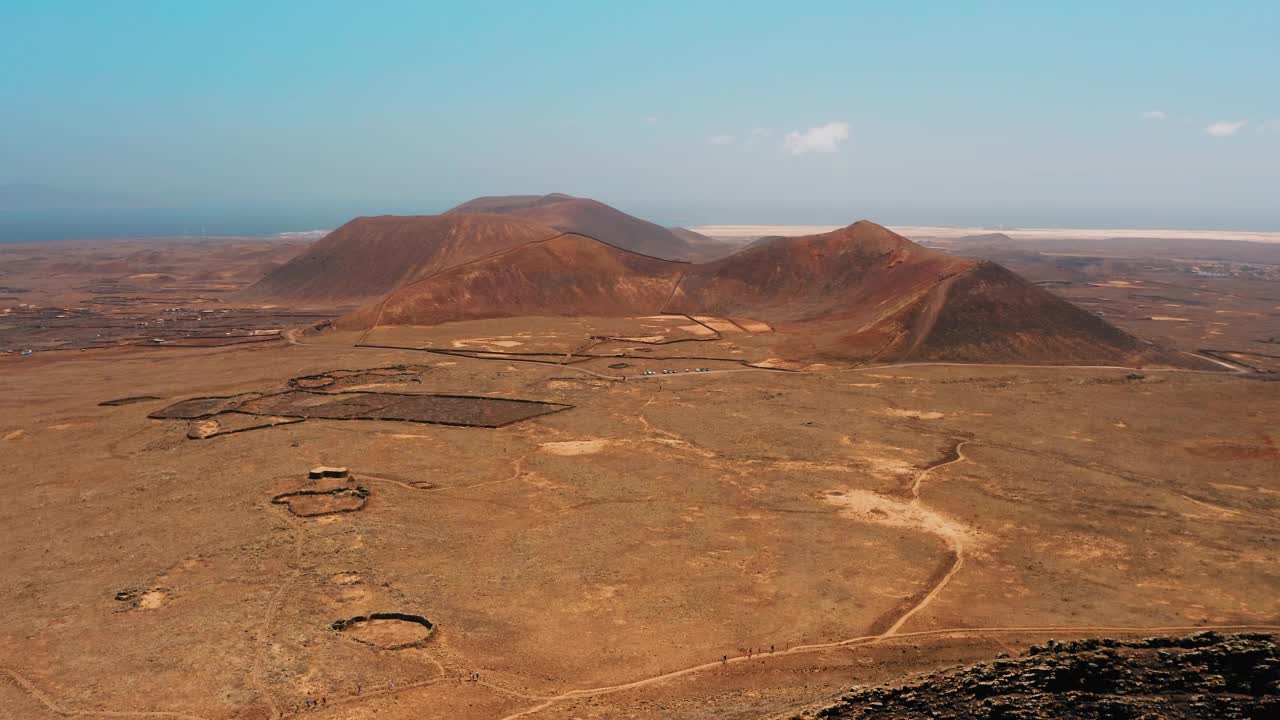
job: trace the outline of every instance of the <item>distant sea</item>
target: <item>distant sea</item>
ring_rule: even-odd
[[[130,238],[198,236],[272,236],[315,228],[335,228],[351,218],[349,214],[292,212],[199,209],[195,210],[151,209],[86,209],[80,210],[0,211],[0,243],[80,239]]]
[[[355,217],[363,215],[427,213],[441,211],[428,208],[337,206],[330,208],[274,208],[257,206],[226,208],[119,208],[15,210],[0,207],[0,243],[85,239],[168,237],[249,236],[273,237],[286,233],[324,228],[336,228]],[[1093,225],[1082,225],[1068,217],[1045,216],[1019,223],[1020,227],[1047,228],[1172,228],[1239,231],[1256,231],[1267,228],[1280,229],[1280,219],[1246,216],[1193,222],[1190,218],[1166,218],[1094,217]],[[935,220],[927,224],[973,229],[964,232],[993,232],[994,228],[960,212],[946,222]],[[873,213],[868,216],[890,226],[921,225],[921,220],[904,213]],[[854,212],[840,221],[830,217],[831,213],[815,213],[808,222],[842,226],[860,215]],[[1154,233],[1128,234],[1132,237],[1159,235]],[[1189,233],[1200,236],[1214,236],[1222,233]],[[742,226],[732,226],[740,229],[734,235],[743,236]],[[1100,231],[1090,229],[1088,234],[1095,235]],[[688,226],[700,223],[682,223]]]

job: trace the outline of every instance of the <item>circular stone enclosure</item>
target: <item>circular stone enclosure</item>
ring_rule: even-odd
[[[429,640],[435,628],[434,624],[424,617],[419,615],[392,612],[390,613],[373,613],[333,622],[330,627],[360,643],[384,650],[397,650],[421,646]]]
[[[312,517],[357,512],[365,508],[371,492],[363,486],[333,488],[329,490],[299,490],[275,495],[271,500],[272,504],[283,505],[296,517]]]

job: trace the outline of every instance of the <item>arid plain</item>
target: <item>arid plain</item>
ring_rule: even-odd
[[[234,293],[303,248],[229,262],[225,244],[172,243],[153,254],[61,266],[54,246],[15,248],[0,283],[14,292],[0,326],[0,452],[5,460],[0,717],[343,718],[784,718],[831,702],[851,686],[886,683],[1056,639],[1184,634],[1199,629],[1280,631],[1280,386],[1273,379],[1280,307],[1274,277],[1185,264],[1185,257],[1087,263],[1015,248],[986,253],[1126,331],[1196,357],[1194,364],[1101,367],[846,361],[790,355],[801,333],[751,318],[691,315],[526,317],[333,329],[318,321],[350,310],[240,302]],[[163,272],[162,297],[132,290]],[[158,270],[177,246],[183,267]],[[315,467],[347,469],[309,480]]]

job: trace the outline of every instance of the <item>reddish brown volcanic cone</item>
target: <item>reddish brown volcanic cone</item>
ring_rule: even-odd
[[[542,240],[560,234],[556,229],[516,218],[479,215],[438,215],[434,216],[385,216],[357,218],[336,229],[305,252],[267,275],[244,292],[243,297],[249,301],[333,306],[365,302],[383,296],[402,285],[451,267],[537,240]]]
[[[528,316],[637,316],[665,312],[753,318],[769,322],[784,340],[779,349],[789,356],[864,361],[944,361],[1004,363],[1127,365],[1179,361],[993,263],[959,258],[926,249],[876,224],[864,221],[827,234],[765,241],[717,261],[693,265],[636,254],[577,234],[555,232],[493,252],[491,242],[478,251],[455,248],[449,257],[471,259],[442,269],[443,260],[432,254],[427,268],[403,268],[400,276],[408,278],[382,299],[338,321],[345,328],[438,323],[470,319]]]
[[[932,307],[925,310],[930,320],[927,329],[912,345],[910,352],[912,359],[980,362],[999,357],[1019,358],[1031,362],[1083,364],[1107,361],[1126,363],[1153,354],[1155,349],[1096,316],[1040,287],[1033,285],[1000,265],[987,261],[978,261],[974,268],[943,283]]]
[[[752,316],[769,322],[782,331],[793,331],[795,352],[846,359],[909,360],[1078,364],[1124,364],[1154,360],[1154,349],[1086,311],[1030,283],[994,263],[959,258],[922,247],[874,223],[865,221],[822,235],[776,239],[753,246],[727,258],[692,268],[669,307],[669,311]]]
[[[731,251],[733,247],[683,228],[666,228],[630,215],[597,201],[558,193],[545,195],[525,195],[482,197],[464,203],[450,210],[448,214],[469,213],[484,213],[516,216],[564,231],[592,237],[625,250],[667,259],[694,260],[721,256]]]
[[[629,252],[576,234],[559,234],[551,239],[525,244],[510,251],[453,268],[400,288],[381,302],[366,307],[340,320],[340,326],[363,328],[378,325],[434,324],[449,321],[518,316],[627,316],[656,312],[671,294],[688,265]]]
[[[801,322],[857,319],[867,313],[871,304],[881,309],[920,292],[943,278],[972,267],[973,262],[928,250],[874,223],[863,221],[826,234],[791,238],[777,238],[751,246],[726,258],[692,268],[670,310],[679,311],[753,315],[772,322]]]

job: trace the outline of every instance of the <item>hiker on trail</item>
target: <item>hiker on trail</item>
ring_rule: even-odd
[[[724,655],[722,658],[722,664],[728,665],[727,664],[727,659],[728,661],[727,655]]]
[[[775,647],[772,643],[770,647],[770,652],[771,654],[775,652]]]

